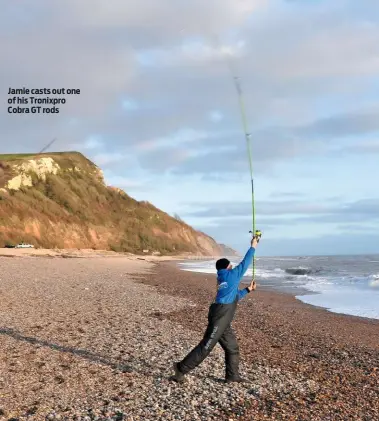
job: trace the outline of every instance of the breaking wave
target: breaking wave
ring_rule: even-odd
[[[371,279],[369,283],[369,286],[373,288],[379,288],[379,274],[373,274],[375,275],[371,275]]]
[[[292,268],[288,268],[284,271],[288,274],[293,275],[306,275],[315,274],[320,272],[320,270],[308,268],[306,267],[296,267]]]

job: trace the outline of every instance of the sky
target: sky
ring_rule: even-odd
[[[171,215],[178,214],[184,221],[243,253],[249,246],[252,225],[250,172],[233,75],[240,76],[251,138],[256,204],[256,224],[263,233],[259,251],[260,255],[297,255],[379,253],[379,22],[379,2],[375,0],[247,0],[66,0],[60,3],[46,0],[0,1],[0,89],[3,99],[0,111],[0,153],[36,152],[55,138],[51,151],[79,150],[103,169],[107,184],[121,188],[138,200],[147,200]],[[80,95],[65,95],[66,102],[57,114],[8,114],[8,89],[23,88],[80,88]]]

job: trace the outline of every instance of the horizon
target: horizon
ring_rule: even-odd
[[[241,79],[252,146],[257,228],[264,232],[257,257],[292,256],[379,255],[379,192],[375,181],[379,179],[379,97],[375,88],[379,86],[379,2],[368,0],[359,4],[353,0],[302,2],[267,0],[202,2],[191,0],[186,3],[186,13],[181,13],[181,4],[162,0],[159,7],[153,9],[147,0],[116,1],[112,8],[103,3],[84,0],[63,5],[42,0],[35,4],[7,2],[3,6],[0,21],[1,86],[4,102],[0,112],[0,149],[6,155],[17,145],[18,153],[34,153],[49,145],[58,151],[80,152],[103,170],[106,183],[122,189],[134,199],[148,201],[170,215],[178,214],[184,222],[243,254],[250,241],[251,219],[251,187],[248,161],[237,96],[227,62],[230,57],[234,71]],[[80,94],[54,95],[34,95],[40,98],[65,97],[66,104],[58,104],[59,113],[39,114],[12,114],[7,111],[8,90],[21,89],[80,89]]]
[[[316,257],[314,258],[333,257],[340,258],[352,257],[350,258],[359,257],[364,257],[375,256],[373,257],[379,256],[379,253],[370,253],[368,254],[342,254],[336,255],[332,254],[326,255],[274,255],[276,256],[268,255],[260,255],[256,254],[255,259],[257,260],[261,258],[273,258],[271,259],[280,258],[292,257],[301,258],[311,258]],[[198,255],[200,256],[195,256],[194,255],[195,259],[187,259],[190,260],[216,260],[223,257],[227,258],[230,260],[233,258],[239,258],[243,259],[244,255],[232,256],[228,255],[216,256],[202,256]]]

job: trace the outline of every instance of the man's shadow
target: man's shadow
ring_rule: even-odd
[[[128,364],[120,363],[116,363],[105,357],[101,355],[96,354],[86,350],[74,348],[75,347],[64,346],[46,341],[41,339],[23,335],[13,329],[9,328],[0,328],[0,335],[5,335],[17,340],[25,342],[32,344],[43,346],[57,351],[67,353],[84,358],[92,362],[98,363],[104,365],[106,365],[114,369],[123,373],[130,373],[134,372],[141,373],[143,372],[129,364],[134,362],[132,361]],[[142,360],[141,363],[144,364],[148,364],[147,362]]]
[[[4,328],[0,328],[0,335],[8,336],[14,339],[32,344],[46,347],[56,351],[71,354],[86,359],[92,362],[108,366],[121,373],[136,373],[151,377],[158,379],[166,378],[168,381],[173,379],[172,375],[163,374],[159,375],[155,375],[151,373],[152,366],[150,362],[143,359],[132,358],[128,363],[117,363],[103,356],[83,349],[79,349],[72,347],[64,346],[44,340],[24,335],[11,328]],[[224,379],[221,379],[214,376],[208,376],[212,380],[217,383],[224,383]],[[201,375],[197,377],[206,379],[207,376]],[[141,369],[136,366],[141,365],[146,369]]]

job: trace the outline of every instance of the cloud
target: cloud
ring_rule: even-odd
[[[138,181],[124,177],[115,175],[106,171],[104,175],[107,184],[111,186],[116,187],[130,191],[130,190],[135,191],[148,191],[153,188],[150,184],[145,181],[147,180]]]
[[[153,171],[157,164],[150,154],[154,151],[159,153],[160,161],[159,166],[160,170],[165,169],[179,175],[192,174],[203,174],[214,175],[220,173],[245,173],[248,165],[245,141],[242,134],[239,130],[230,131],[201,130],[190,128],[182,128],[161,137],[153,137],[147,140],[140,140],[135,146],[145,169]],[[253,131],[252,140],[255,170],[259,172],[268,172],[274,163],[299,157],[305,157],[311,154],[325,155],[330,151],[334,151],[334,146],[329,141],[331,136],[335,138],[352,135],[365,134],[376,131],[379,126],[373,110],[367,113],[360,112],[333,116],[328,118],[314,121],[305,126],[291,127],[271,127]],[[377,145],[374,142],[336,148],[350,153],[375,151]],[[124,139],[128,131],[125,118],[125,128],[120,128],[118,136]],[[153,133],[154,127],[142,127],[140,131],[147,134]],[[82,146],[87,150],[89,145],[87,140]]]
[[[166,163],[168,169],[172,165],[171,169],[176,175],[194,174],[245,173],[248,169],[248,157],[246,149],[246,142],[242,133],[236,131],[232,133],[220,134],[216,132],[211,132],[194,135],[190,144],[186,144],[186,140],[174,143],[170,140],[176,136],[169,136],[162,141],[155,139],[148,143],[148,148],[160,149],[160,145],[165,144],[165,154],[160,155],[164,161],[166,156],[171,161]],[[299,138],[291,136],[273,129],[268,129],[253,133],[253,148],[255,169],[261,172],[268,171],[271,164],[281,160],[290,159],[304,155],[312,150],[316,153],[322,151],[318,144],[306,144]],[[174,154],[175,149],[186,148],[188,160],[184,161],[172,161],[170,157]],[[147,145],[142,143],[139,148],[143,149]],[[166,153],[171,149],[171,154]],[[172,146],[167,146],[168,142]]]
[[[223,118],[223,114],[220,112],[216,110],[214,110],[209,113],[209,118],[212,122],[216,123],[222,120]]]
[[[244,175],[241,173],[235,173],[226,172],[222,173],[213,173],[205,174],[200,177],[200,181],[205,183],[209,182],[214,183],[222,183],[226,184],[231,183],[239,183],[244,180]]]
[[[305,202],[288,201],[262,201],[257,203],[257,208],[262,216],[270,215],[273,216],[284,215],[321,214],[331,211],[329,206],[317,204],[312,204]],[[238,203],[234,202],[217,202],[219,203],[210,204],[192,203],[192,207],[203,207],[203,210],[189,212],[187,216],[198,217],[227,218],[246,217],[251,217],[251,202],[242,202]]]
[[[360,222],[364,223],[372,221],[379,221],[379,198],[374,198],[342,203],[336,203],[330,202],[316,203],[291,200],[273,201],[261,201],[256,204],[256,209],[260,209],[257,218],[262,224],[277,225],[281,225],[307,223],[335,223],[343,221],[348,222]],[[227,220],[246,219],[251,219],[251,202],[219,202],[210,204],[202,203],[191,203],[194,208],[203,208],[202,210],[190,211],[182,215],[185,217],[210,218],[215,221],[220,220],[220,223],[225,224]]]
[[[373,227],[369,228],[358,224],[349,224],[344,228],[339,226],[339,231],[335,232],[320,232],[316,235],[312,232],[305,231],[305,235],[297,237],[292,237],[288,235],[276,235],[275,230],[276,227],[258,225],[263,231],[263,236],[257,252],[257,256],[288,256],[327,255],[360,254],[379,254],[379,239],[378,230]],[[246,252],[250,244],[251,236],[248,231],[251,229],[251,218],[244,221],[238,221],[225,223],[221,221],[219,224],[197,224],[196,228],[200,229],[209,234],[219,242],[228,244],[243,255]],[[290,231],[295,231],[295,227],[293,224],[286,227]]]
[[[79,3],[74,0],[67,0],[64,9],[68,10],[67,15],[74,15],[76,20],[87,27],[104,28],[121,28],[128,27],[131,32],[147,31],[149,38],[151,42],[161,42],[163,36],[169,36],[178,35],[184,28],[189,34],[207,31],[219,31],[226,27],[237,25],[244,21],[253,10],[264,5],[267,1],[261,0],[209,0],[206,4],[200,0],[187,1],[179,0],[174,3],[168,0],[163,0],[158,4],[153,0],[130,0],[126,3],[122,0],[113,0],[112,4],[105,3],[101,0],[84,0]]]
[[[144,141],[138,143],[137,147],[139,151],[144,152],[148,152],[159,149],[164,148],[178,148],[182,147],[187,143],[195,143],[201,141],[203,141],[212,136],[212,134],[206,132],[193,129],[189,128],[183,128],[164,137],[158,137],[154,138]]]
[[[188,160],[191,156],[191,151],[184,149],[176,149],[168,147],[163,149],[163,147],[158,150],[147,152],[139,157],[139,162],[141,167],[150,171],[150,172],[163,174],[173,167],[179,167]]]
[[[121,101],[122,107],[123,109],[127,111],[134,111],[139,109],[139,106],[137,102],[131,99],[124,99]]]
[[[315,121],[307,126],[301,127],[296,130],[298,134],[307,137],[317,136],[331,138],[361,135],[369,133],[374,133],[379,131],[379,104],[376,105],[367,110],[353,112],[340,115],[337,115]]]
[[[355,1],[337,0],[332,3],[328,2],[313,3],[312,7],[303,4],[308,2],[298,2],[290,7],[288,5],[278,6],[277,13],[261,17],[261,22],[256,24],[257,31],[265,33],[265,50],[260,52],[259,61],[253,55],[249,64],[255,65],[254,70],[268,71],[269,75],[289,80],[297,78],[304,79],[318,79],[324,82],[326,78],[333,77],[336,82],[346,77],[377,74],[379,68],[377,39],[379,30],[377,25],[378,7],[372,0],[358,6]],[[248,44],[256,51],[261,38],[251,37]]]
[[[277,239],[271,239],[266,241],[266,245],[262,240],[262,246],[260,250],[261,254],[270,255],[299,255],[303,256],[312,255],[334,255],[377,254],[379,251],[379,235],[375,232],[368,233],[361,231],[356,241],[351,241],[352,237],[352,231],[344,233],[324,235],[315,238],[310,237],[303,239],[285,239],[285,248],[283,248],[283,240]]]
[[[125,156],[120,153],[100,153],[93,156],[93,159],[96,164],[100,166],[105,166],[109,164],[125,160]]]
[[[374,133],[379,130],[379,121],[376,110],[371,110],[364,112],[358,110],[358,112],[332,116],[326,119],[315,120],[307,125],[290,127],[281,126],[264,128],[251,132],[255,171],[266,172],[277,162],[313,155],[326,155],[335,149],[329,139],[362,134]],[[143,140],[136,145],[139,153],[143,154],[147,151],[161,150],[160,158],[164,160],[167,155],[166,168],[179,175],[192,174],[245,173],[247,164],[246,146],[243,133],[237,129],[230,131],[201,130],[188,128],[182,128],[163,137],[154,137],[149,140]],[[366,150],[376,150],[374,144],[364,146],[360,145],[342,148],[349,153]],[[172,156],[181,154],[178,150],[184,148],[188,151],[181,153],[187,156],[187,160],[172,160]],[[148,162],[154,161],[146,160],[142,155],[141,160],[145,162],[145,168],[149,169]]]
[[[272,198],[288,198],[299,199],[299,198],[304,196],[306,194],[302,192],[293,192],[287,191],[289,192],[276,191],[278,192],[271,193],[270,196]]]
[[[173,2],[165,0],[158,5],[150,0],[114,1],[112,7],[99,0],[67,1],[64,6],[40,0],[36,2],[9,3],[2,10],[0,52],[2,59],[0,74],[0,88],[6,90],[8,86],[59,86],[81,88],[81,95],[67,99],[58,116],[21,117],[13,118],[0,113],[0,126],[3,132],[12,133],[13,144],[32,149],[42,138],[59,137],[56,146],[64,150],[68,143],[83,144],[83,139],[95,133],[117,145],[143,148],[144,143],[168,147],[164,140],[183,130],[209,134],[214,128],[215,120],[220,131],[235,131],[233,136],[218,134],[214,140],[204,138],[196,146],[201,149],[222,144],[240,144],[241,154],[244,145],[237,99],[225,58],[227,52],[234,51],[240,58],[235,61],[236,71],[241,73],[248,113],[261,162],[289,159],[312,151],[305,139],[316,131],[322,135],[339,132],[327,121],[313,122],[310,127],[267,125],[267,119],[287,115],[290,120],[299,122],[314,98],[338,84],[334,78],[332,63],[323,57],[324,47],[330,49],[330,55],[335,61],[342,60],[340,39],[344,39],[343,48],[353,45],[362,56],[348,64],[341,62],[350,72],[351,68],[372,58],[377,52],[375,25],[370,25],[372,14],[368,11],[356,21],[345,10],[353,9],[353,3],[337,1],[331,6],[316,5],[302,9],[275,6],[268,1],[238,0],[211,0],[205,3],[199,0]],[[208,173],[206,164],[213,157],[204,153],[192,160],[197,172]],[[368,131],[377,126],[370,118],[355,120],[362,130]],[[312,60],[325,66],[325,72],[309,76],[305,66],[317,69]],[[151,66],[141,65],[141,57],[149,57]],[[191,172],[188,167],[174,171],[183,175]],[[309,23],[305,24],[297,10],[305,13]],[[79,122],[73,128],[67,122],[74,117]],[[292,69],[299,73],[288,82]],[[178,137],[176,147],[187,141]],[[317,78],[315,82],[303,81],[308,77]],[[323,33],[330,37],[325,45]],[[351,118],[347,116],[346,133]],[[345,74],[341,81],[346,88]],[[345,20],[340,22],[341,10]]]
[[[350,153],[369,154],[375,154],[379,153],[379,140],[374,140],[372,141],[363,141],[358,144],[350,146],[343,148],[343,151]]]
[[[90,137],[83,142],[79,144],[74,144],[70,146],[70,149],[76,150],[78,149],[83,150],[91,150],[103,148],[104,144],[102,141],[95,137]]]
[[[245,43],[240,40],[232,44],[223,45],[218,42],[207,41],[202,38],[196,41],[188,41],[182,44],[175,46],[170,49],[157,49],[145,52],[143,56],[139,56],[140,62],[148,66],[159,66],[169,68],[179,68],[188,67],[195,68],[201,66],[206,66],[213,62],[216,63],[222,63],[227,57],[232,58],[242,57],[244,54],[244,49]]]
[[[265,243],[262,241],[259,251],[260,255],[280,255],[285,256],[295,255],[299,256],[316,255],[334,255],[377,254],[379,251],[379,235],[375,232],[368,233],[363,231],[357,237],[357,241],[351,241],[352,237],[352,231],[349,232],[336,234],[324,235],[317,237],[311,237],[304,239],[285,239],[285,249],[283,246],[283,240],[277,239],[268,239]]]

